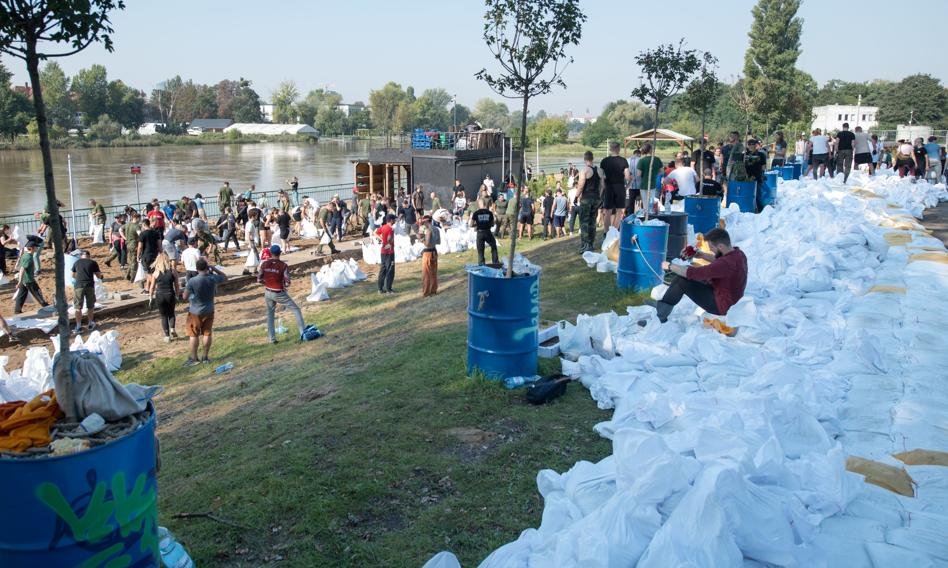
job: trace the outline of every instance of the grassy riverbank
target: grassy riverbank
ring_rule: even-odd
[[[333,292],[330,302],[304,305],[304,315],[328,334],[314,343],[266,345],[261,325],[220,326],[212,354],[217,362],[234,361],[234,371],[216,376],[210,368],[180,369],[181,358],[162,351],[146,362],[132,358],[118,375],[124,380],[166,386],[157,403],[163,465],[159,477],[160,519],[183,540],[199,566],[261,566],[281,561],[300,566],[418,566],[442,548],[455,551],[466,567],[474,565],[495,548],[515,538],[524,527],[539,525],[543,504],[534,484],[538,470],[549,467],[562,472],[580,459],[597,461],[609,453],[609,443],[593,432],[592,425],[606,418],[581,386],[572,384],[563,399],[538,408],[523,403],[521,391],[507,391],[501,385],[465,377],[467,279],[462,266],[475,258],[471,253],[441,257],[439,295],[421,300],[419,262],[396,267],[395,296],[377,296],[373,280]],[[613,309],[621,313],[642,298],[616,290],[613,276],[586,268],[578,254],[576,237],[545,243],[537,240],[523,246],[526,256],[543,267],[540,317],[545,323]],[[172,519],[175,513],[209,511],[243,528],[204,519]],[[541,372],[558,372],[558,360],[541,360]],[[242,309],[222,299],[217,313]],[[309,284],[297,279],[295,298]]]

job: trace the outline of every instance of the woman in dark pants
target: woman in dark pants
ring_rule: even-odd
[[[175,310],[177,299],[180,295],[178,276],[168,255],[162,251],[152,266],[153,270],[148,279],[149,305],[158,309],[165,342],[169,342],[178,337],[175,328],[176,323]]]

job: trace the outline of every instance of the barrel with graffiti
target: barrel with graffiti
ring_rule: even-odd
[[[0,517],[0,566],[5,568],[48,566],[91,567],[105,566],[148,567],[160,565],[157,529],[156,447],[154,411],[152,407],[150,417],[132,433],[109,443],[74,454],[57,457],[0,459],[0,499],[4,512]]]
[[[532,377],[537,373],[539,308],[539,274],[517,276],[510,278],[487,276],[469,271],[468,346],[467,368],[469,373],[479,370],[492,379],[522,376]]]

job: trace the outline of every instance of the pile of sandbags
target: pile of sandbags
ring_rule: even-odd
[[[323,301],[329,299],[328,289],[339,288],[351,286],[355,282],[361,281],[367,278],[366,274],[360,269],[358,263],[352,258],[347,261],[336,259],[331,264],[323,265],[319,272],[311,274],[311,294],[307,297],[307,301]]]

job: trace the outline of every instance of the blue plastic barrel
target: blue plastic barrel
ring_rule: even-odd
[[[617,276],[617,288],[647,291],[661,283],[662,270],[661,265],[666,257],[669,225],[664,223],[660,225],[643,225],[634,223],[635,218],[630,216],[623,221],[620,226],[619,253]]]
[[[688,222],[693,226],[695,233],[705,233],[718,226],[720,217],[720,201],[717,197],[705,196],[687,196],[684,200],[684,205],[685,211],[688,215]]]
[[[487,276],[480,274],[475,270],[469,271],[468,348],[467,369],[470,374],[477,368],[490,378],[497,379],[519,376],[533,376],[537,373],[539,309],[539,274],[519,276],[512,278]]]
[[[778,171],[766,172],[766,182],[760,186],[760,194],[759,203],[761,208],[768,205],[773,206],[776,202]]]
[[[788,181],[795,179],[794,173],[798,166],[794,164],[788,164],[781,167],[779,171],[781,176],[783,180]]]
[[[793,179],[801,179],[803,172],[803,164],[799,162],[796,162],[792,165],[793,169]]]
[[[110,443],[77,453],[56,457],[0,459],[0,499],[4,512],[0,517],[0,565],[5,568],[47,566],[160,566],[157,525],[156,447],[154,410],[152,406],[151,417],[134,432]]]
[[[756,212],[756,181],[729,181],[727,187],[727,206],[733,203],[737,203],[741,212],[747,212],[752,213]]]

